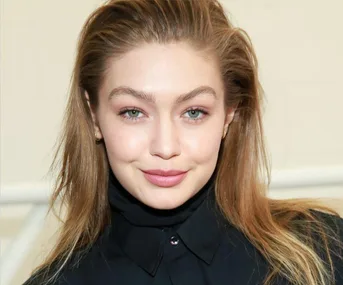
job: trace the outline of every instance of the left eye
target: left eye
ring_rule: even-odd
[[[141,112],[135,109],[131,109],[133,110],[127,110],[126,113],[130,116],[128,117],[135,118],[139,117],[139,115]]]
[[[186,111],[186,114],[188,114],[188,118],[191,119],[200,119],[202,115],[206,115],[206,112],[202,110],[198,109],[193,109]]]
[[[128,108],[119,112],[119,115],[125,119],[132,120],[137,120],[141,119],[141,118],[143,114],[140,110],[133,108],[130,109]]]

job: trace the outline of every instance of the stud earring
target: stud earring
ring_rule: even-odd
[[[222,139],[224,139],[226,136],[227,132],[227,128],[224,128]]]
[[[101,139],[97,137],[97,135],[95,132],[95,142],[98,143],[102,140]]]

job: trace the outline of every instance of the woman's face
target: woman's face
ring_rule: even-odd
[[[182,205],[202,188],[213,174],[217,161],[219,149],[223,133],[235,114],[233,109],[224,110],[224,93],[220,74],[214,59],[205,57],[185,43],[167,44],[146,44],[129,52],[119,59],[111,61],[103,84],[99,93],[99,105],[92,114],[98,138],[103,138],[106,147],[110,165],[115,175],[124,188],[144,204],[157,209],[171,209]]]

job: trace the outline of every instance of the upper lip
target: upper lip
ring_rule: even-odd
[[[145,173],[154,175],[165,176],[174,176],[182,174],[188,171],[176,170],[168,170],[156,169],[152,169],[150,170],[141,170]]]

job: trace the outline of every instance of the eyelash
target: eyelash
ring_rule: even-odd
[[[202,113],[202,117],[193,119],[191,118],[187,118],[187,120],[192,122],[193,123],[197,123],[203,120],[208,114],[208,112],[202,108],[200,107],[193,107],[186,110],[185,113],[192,111],[198,111]],[[126,113],[130,111],[136,111],[142,113],[143,113],[143,111],[135,107],[131,108],[126,108],[120,111],[119,114],[123,119],[127,120],[136,121],[140,120],[140,118],[134,117],[125,116]]]
[[[140,119],[138,118],[124,116],[126,115],[124,114],[130,111],[139,111],[137,112],[143,113],[140,109],[133,107],[135,108],[125,108],[119,112],[119,115],[125,119],[127,120],[131,120],[136,121]]]
[[[193,107],[188,109],[184,112],[186,113],[192,111],[197,111],[201,113],[200,118],[193,119],[189,118],[186,119],[195,123],[201,122],[206,116],[207,118],[208,113],[207,111],[200,107]]]

